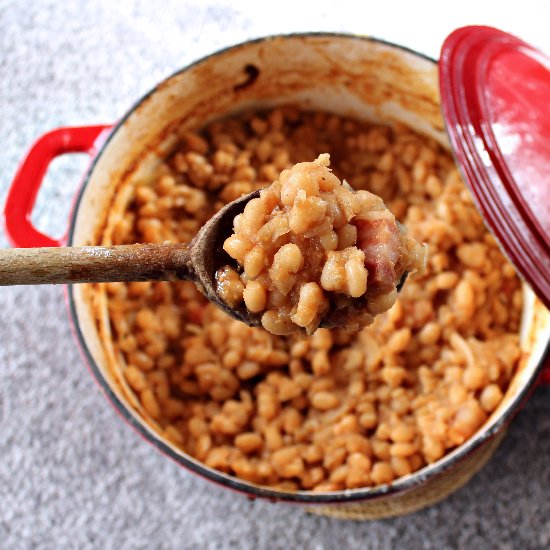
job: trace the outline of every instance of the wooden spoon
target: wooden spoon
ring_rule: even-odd
[[[188,280],[193,282],[206,297],[232,317],[250,326],[261,326],[261,315],[249,312],[243,304],[233,308],[227,305],[216,292],[216,270],[227,264],[235,266],[235,262],[223,249],[224,240],[232,233],[234,217],[242,212],[248,201],[259,196],[260,191],[255,191],[226,205],[205,224],[189,244],[139,244],[104,247],[98,246],[77,247],[0,249],[0,286],[72,283],[109,282],[162,280],[167,281]],[[319,326],[332,327],[329,314]],[[407,276],[406,272],[397,286],[399,292]]]
[[[0,286],[13,285],[31,285],[48,284],[163,280],[168,281],[191,280],[207,298],[234,318],[252,326],[261,326],[260,317],[250,313],[243,304],[235,308],[230,307],[217,295],[215,275],[218,268],[224,265],[235,263],[222,248],[225,240],[232,232],[234,217],[242,212],[248,201],[259,196],[259,191],[255,191],[224,206],[204,225],[189,244],[139,244],[104,247],[98,246],[77,247],[0,249]]]

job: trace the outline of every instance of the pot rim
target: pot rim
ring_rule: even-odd
[[[69,313],[75,335],[90,371],[112,405],[127,423],[131,425],[142,437],[175,462],[202,477],[254,499],[259,497],[271,500],[307,505],[345,503],[373,500],[395,494],[408,492],[423,484],[429,479],[443,474],[454,467],[462,460],[490,440],[507,425],[532,390],[542,370],[546,358],[550,353],[550,340],[547,344],[540,361],[529,380],[509,403],[492,426],[476,434],[454,450],[435,462],[396,480],[389,485],[323,493],[308,491],[282,491],[254,484],[211,468],[183,452],[177,453],[165,442],[161,435],[144,425],[118,397],[107,382],[92,356],[80,327],[72,284],[68,285],[67,294]],[[223,48],[192,62],[171,74],[137,100],[113,128],[99,149],[88,170],[75,200],[70,220],[67,245],[72,246],[74,237],[75,223],[84,193],[96,166],[113,137],[135,111],[168,80],[222,54],[275,39],[310,38],[340,38],[371,42],[399,50],[437,64],[436,59],[407,47],[377,37],[345,32],[295,32],[269,35],[248,40]]]

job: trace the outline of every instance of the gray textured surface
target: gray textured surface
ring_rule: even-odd
[[[539,389],[512,425],[507,440],[483,472],[444,503],[408,517],[368,523],[348,522],[309,516],[296,507],[248,501],[186,473],[159,454],[122,423],[96,387],[77,351],[70,332],[61,288],[0,288],[0,548],[185,548],[318,548],[469,548],[550,548],[550,390]],[[314,14],[295,3],[292,22],[283,13],[285,2],[276,9],[264,8],[263,3],[163,2],[162,9],[140,2],[58,2],[0,0],[0,206],[19,160],[35,136],[60,125],[91,124],[116,120],[137,97],[172,71],[206,53],[252,36],[291,30],[344,30],[372,33],[436,56],[441,39],[454,27],[467,23],[489,23],[509,29],[550,51],[547,27],[550,15],[546,2],[522,2],[522,13],[516,14],[515,3],[500,3],[498,15],[472,1],[461,4],[460,13],[430,13],[430,8],[414,2],[362,11],[339,2],[319,2]],[[79,167],[71,163],[57,166],[41,195],[35,217],[38,227],[56,234],[63,233],[68,204],[79,178]],[[0,229],[0,247],[8,244]]]

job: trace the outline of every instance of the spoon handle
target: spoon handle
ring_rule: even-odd
[[[17,285],[100,282],[144,281],[149,280],[195,280],[195,274],[192,266],[189,244],[136,244],[107,247],[85,247],[0,249],[0,286]]]

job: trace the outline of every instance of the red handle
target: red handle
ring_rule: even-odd
[[[38,231],[32,223],[31,216],[37,194],[50,163],[54,158],[67,153],[86,153],[94,157],[98,147],[104,140],[111,126],[103,125],[96,126],[60,128],[44,134],[34,143],[25,159],[20,166],[9,190],[4,210],[4,218],[6,233],[12,245],[18,247],[46,247],[61,246],[66,239],[54,239]]]
[[[542,385],[550,385],[550,352],[546,358],[546,359],[544,367],[540,377],[539,382]]]

